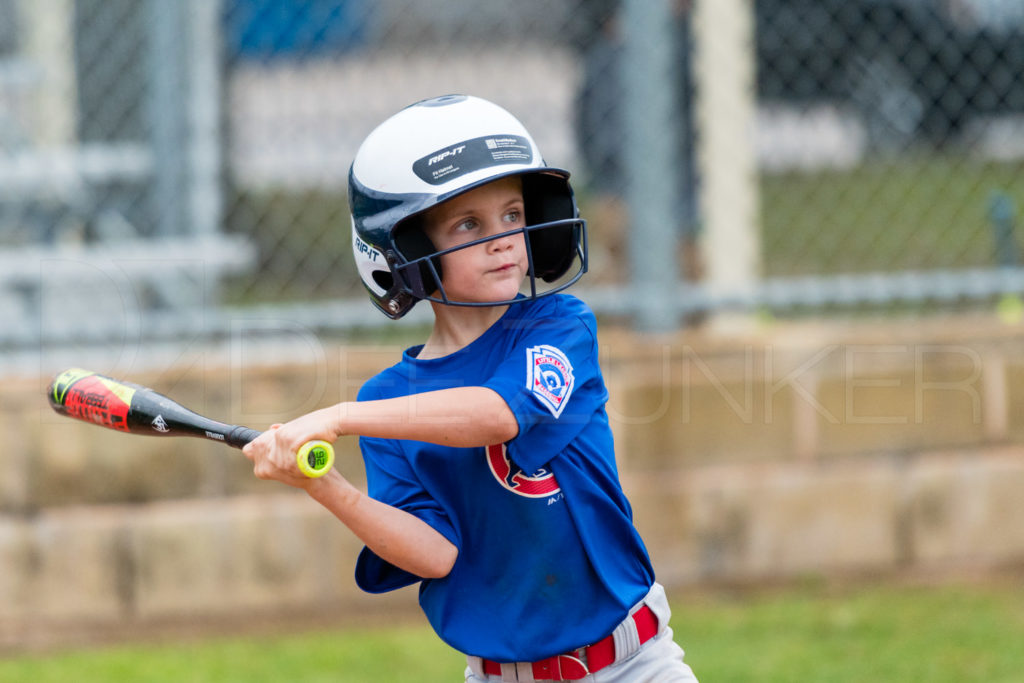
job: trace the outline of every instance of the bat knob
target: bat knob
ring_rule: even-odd
[[[334,459],[334,449],[330,443],[319,440],[315,440],[306,443],[300,447],[297,453],[297,464],[300,471],[308,478],[315,478],[320,477],[327,473],[333,465]]]

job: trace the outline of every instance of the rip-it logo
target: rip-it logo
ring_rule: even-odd
[[[445,159],[459,155],[466,149],[466,145],[464,144],[446,150],[429,158],[427,165],[428,167],[445,160]]]

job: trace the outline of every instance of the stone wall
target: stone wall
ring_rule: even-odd
[[[1024,564],[1024,365],[1020,330],[985,318],[893,324],[774,324],[737,337],[697,332],[651,340],[612,329],[603,331],[602,354],[622,478],[662,581],[680,591],[710,582],[778,581],[815,575],[936,572],[965,567],[984,570]],[[351,622],[389,611],[415,612],[415,591],[368,597],[356,589],[351,575],[360,545],[342,525],[300,493],[252,477],[247,460],[214,442],[116,434],[52,415],[42,394],[48,377],[8,381],[0,390],[0,421],[5,443],[0,481],[0,649],[22,649],[183,629],[217,629],[225,623],[272,626],[314,619]],[[292,365],[218,363],[187,358],[161,372],[132,373],[131,380],[157,389],[206,415],[259,427],[353,395],[364,378],[394,360],[401,346],[327,346],[315,362]],[[361,483],[362,466],[354,439],[338,445],[338,468]]]

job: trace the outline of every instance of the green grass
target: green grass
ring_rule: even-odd
[[[1024,205],[1024,163],[983,162],[966,156],[932,154],[885,160],[873,160],[850,170],[763,175],[761,179],[761,212],[765,274],[779,276],[946,268],[989,267],[997,264],[993,225],[990,215],[994,196],[1004,195],[1016,206],[1018,226]]]
[[[358,631],[339,629],[276,637],[220,638],[182,644],[120,646],[102,650],[74,652],[43,657],[31,656],[0,660],[0,681],[15,683],[106,683],[115,681],[147,683],[279,683],[286,681],[309,683],[352,683],[366,681],[459,681],[466,659],[439,641],[429,628],[404,627]]]
[[[877,588],[832,596],[788,594],[724,604],[708,603],[692,613],[693,621],[679,623],[676,639],[689,651],[688,662],[704,680],[719,683],[757,680],[761,683],[801,681],[828,681],[832,683],[875,681],[909,682],[1021,681],[1024,664],[1024,599],[1019,585],[998,587],[916,588]]]
[[[829,590],[819,587],[721,595],[685,595],[675,590],[673,628],[690,664],[704,683],[822,681],[832,683],[926,681],[930,683],[981,681],[988,683],[1019,681],[1024,677],[1024,592],[1019,580],[1000,583],[943,587],[880,586]],[[407,627],[356,631],[343,629],[278,637],[220,638],[185,644],[139,645],[0,660],[0,681],[42,683],[73,680],[82,683],[120,681],[215,683],[276,681],[401,682],[461,681],[464,658],[443,645],[427,628]]]

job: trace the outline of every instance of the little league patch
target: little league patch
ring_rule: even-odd
[[[573,390],[574,384],[573,368],[565,354],[555,347],[544,345],[527,348],[527,361],[528,368],[527,385],[530,390],[550,411],[555,418],[559,417]]]

